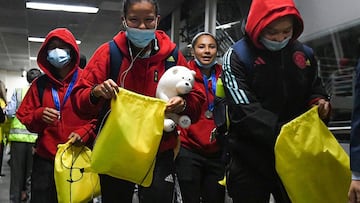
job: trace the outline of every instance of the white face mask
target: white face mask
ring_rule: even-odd
[[[59,68],[63,68],[66,64],[70,62],[70,56],[69,52],[71,52],[67,49],[63,49],[55,48],[56,49],[48,50],[48,54],[47,59],[54,67]]]
[[[216,62],[218,61],[214,60],[209,64],[206,65],[201,63],[196,57],[195,59],[194,59],[197,65],[202,68],[207,69],[211,68],[212,67],[216,64],[218,63]]]
[[[291,38],[291,36],[288,37],[283,40],[284,41],[279,42],[270,40],[265,38],[266,37],[262,37],[261,36],[260,41],[268,50],[273,51],[278,51],[285,47],[288,43]]]

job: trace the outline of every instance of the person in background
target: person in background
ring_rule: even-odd
[[[4,82],[0,80],[0,120],[0,177],[4,176],[6,175],[2,173],[2,166],[4,149],[5,143],[4,145],[5,139],[5,133],[4,131],[6,119],[5,113],[4,113],[6,105],[7,105],[6,90]]]
[[[4,109],[6,105],[6,93],[5,86],[4,82],[0,80],[0,123],[4,123],[6,118],[5,116]],[[1,129],[1,125],[0,128],[0,137],[2,134]],[[2,142],[2,139],[0,139],[0,142]]]
[[[290,202],[288,195],[275,169],[274,146],[282,125],[290,121],[308,110],[313,106],[317,104],[319,117],[325,121],[329,120],[331,109],[328,98],[317,72],[317,63],[311,49],[300,43],[297,39],[303,31],[303,21],[292,0],[252,0],[245,28],[246,33],[245,38],[233,45],[226,53],[223,58],[223,68],[222,77],[226,98],[226,102],[229,106],[230,122],[228,141],[231,158],[227,173],[227,188],[234,203],[243,202],[268,202],[271,192],[277,203]],[[243,55],[250,56],[253,60],[248,67]],[[240,51],[246,46],[247,53]]]
[[[359,58],[356,70],[355,86],[354,97],[354,101],[353,108],[351,125],[350,144],[350,166],[352,173],[352,179],[349,190],[348,195],[349,199],[349,203],[353,203],[360,202],[360,60]],[[359,52],[360,54],[360,49]]]
[[[110,99],[115,98],[115,93],[119,91],[119,87],[147,96],[155,97],[156,90],[158,82],[165,71],[165,62],[176,47],[164,31],[156,30],[160,20],[158,2],[154,0],[124,0],[122,22],[126,30],[118,33],[113,39],[120,50],[122,59],[119,73],[115,81],[110,79],[110,50],[108,41],[98,48],[89,61],[85,69],[82,77],[74,90],[76,105],[80,110],[80,114],[97,116],[103,107]],[[154,172],[153,181],[150,187],[139,187],[139,198],[142,203],[152,202],[156,203],[161,202],[172,202],[174,190],[174,175],[175,171],[174,154],[173,150],[177,143],[177,139],[178,135],[176,130],[170,132],[164,133],[159,147],[156,159]],[[103,203],[116,202],[131,202],[134,189],[134,183],[104,174],[100,174],[101,193]],[[192,121],[195,122],[199,119],[201,108],[201,104],[204,100],[200,90],[200,83],[195,83],[193,91],[186,95],[182,96],[176,96],[170,99],[167,104],[166,112],[184,114],[189,115]],[[187,66],[186,58],[178,51],[177,65]]]
[[[29,198],[30,188],[30,178],[32,166],[33,155],[32,151],[33,151],[34,144],[37,138],[37,134],[29,132],[23,124],[19,121],[15,115],[16,111],[20,105],[25,95],[28,90],[29,86],[22,88],[16,88],[14,91],[10,101],[7,105],[5,110],[8,117],[12,118],[11,125],[8,140],[10,143],[10,152],[11,156],[10,161],[10,172],[11,176],[10,181],[10,201],[13,203],[19,203],[25,201]],[[33,82],[32,81],[41,75],[41,71],[36,68],[27,71],[26,78],[29,85]]]
[[[181,144],[180,151],[176,159],[176,167],[182,196],[185,203],[197,203],[201,202],[208,203],[220,203],[224,202],[225,196],[225,187],[219,184],[218,181],[223,179],[225,172],[225,164],[222,158],[222,152],[220,147],[212,133],[215,127],[213,116],[214,101],[216,88],[216,82],[221,73],[221,65],[216,62],[217,52],[218,45],[215,36],[208,32],[200,32],[193,37],[192,44],[192,51],[194,58],[187,65],[196,71],[196,79],[204,83],[201,88],[207,100],[202,104],[202,109],[199,121],[193,124],[187,129],[179,128]]]
[[[75,144],[91,146],[95,136],[94,131],[96,120],[80,118],[75,109],[71,99],[69,98],[73,88],[82,74],[82,70],[79,66],[79,48],[73,35],[67,28],[56,28],[48,33],[38,53],[37,60],[38,65],[45,75],[40,77],[33,81],[17,111],[16,116],[27,128],[31,132],[38,134],[33,161],[33,165],[31,179],[31,203],[57,203],[57,196],[54,177],[54,161],[58,144],[66,143],[69,140]],[[39,94],[42,90],[42,95]]]

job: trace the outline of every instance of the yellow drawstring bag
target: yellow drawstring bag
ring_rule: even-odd
[[[95,197],[100,195],[100,185],[99,178],[98,174],[92,172],[90,167],[91,161],[91,151],[88,147],[84,146],[76,146],[72,144],[68,141],[67,143],[58,145],[58,149],[55,157],[54,174],[56,188],[57,192],[58,202],[61,203],[86,203]]]
[[[275,151],[276,169],[283,183],[290,198],[293,203],[344,203],[348,201],[347,194],[351,179],[351,173],[349,163],[349,158],[347,154],[326,126],[320,119],[318,115],[318,108],[314,107],[308,111],[286,124],[282,128],[275,145]]]
[[[106,174],[114,177],[132,182],[147,187],[151,185],[156,156],[163,132],[164,124],[164,117],[166,105],[165,101],[159,99],[138,94],[125,89],[121,88],[116,98],[111,101],[111,111],[95,142],[91,162],[91,168],[100,174]]]

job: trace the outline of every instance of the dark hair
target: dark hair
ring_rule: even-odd
[[[84,54],[80,54],[80,60],[79,67],[83,69],[84,68],[85,68],[87,61],[87,59],[85,55]]]
[[[128,8],[135,3],[138,3],[144,1],[148,2],[154,5],[155,7],[155,12],[157,16],[158,14],[159,16],[160,12],[159,6],[157,0],[124,0],[123,5],[123,13],[125,17],[128,11]]]
[[[36,68],[32,68],[34,69],[29,69],[31,70],[27,71],[26,77],[29,84],[30,83],[35,79],[40,76],[42,75],[40,74],[42,74],[40,70]]]
[[[191,45],[193,49],[197,41],[200,36],[207,35],[213,38],[215,42],[217,47],[218,47],[218,43],[216,37],[212,34],[209,32],[201,32],[197,34],[193,37],[191,44]]]

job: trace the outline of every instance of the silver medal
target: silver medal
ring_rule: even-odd
[[[213,113],[209,110],[206,110],[204,114],[206,118],[211,119],[213,117]]]

